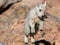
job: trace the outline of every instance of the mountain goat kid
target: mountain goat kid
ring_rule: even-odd
[[[35,42],[35,39],[34,39],[34,33],[35,33],[35,25],[37,23],[39,24],[39,29],[40,29],[40,31],[43,31],[43,28],[44,28],[44,13],[46,8],[46,2],[44,2],[43,4],[38,4],[38,5],[36,5],[35,7],[30,10],[27,17],[25,22],[25,26],[24,26],[24,33],[25,35],[24,35],[24,42],[25,44],[28,43],[28,35],[30,35],[31,36],[31,41],[33,43]],[[31,34],[31,35],[30,34]]]

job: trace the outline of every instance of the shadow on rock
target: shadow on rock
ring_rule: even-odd
[[[39,40],[41,41],[37,41],[36,40],[35,45],[51,45],[51,43],[45,40]]]

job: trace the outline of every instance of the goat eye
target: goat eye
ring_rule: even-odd
[[[39,11],[41,12],[43,10],[40,9]]]

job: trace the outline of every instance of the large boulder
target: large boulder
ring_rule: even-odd
[[[30,8],[32,8],[36,5],[36,1],[38,0],[23,0],[23,1],[12,5],[9,9],[4,12],[2,13],[4,14],[0,14],[0,42],[6,45],[25,45],[23,44],[23,40],[24,30],[23,32],[24,28],[24,22],[27,16],[28,11],[29,13]],[[44,30],[43,32],[39,32],[39,30],[35,36],[36,41],[44,39],[44,41],[50,42],[50,44],[54,44],[55,41],[56,45],[60,45],[60,1],[58,0],[45,0],[47,1],[46,14],[48,18],[46,20],[45,19]],[[41,34],[42,34],[42,35],[41,36]]]

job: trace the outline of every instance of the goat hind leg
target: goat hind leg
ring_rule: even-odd
[[[24,30],[24,43],[27,44],[28,42],[28,35],[30,34],[30,30],[28,25],[25,25]]]
[[[35,41],[34,37],[35,31],[35,25],[32,23],[30,23],[31,30],[30,34],[31,38],[31,42],[34,43]]]
[[[24,36],[24,43],[27,44],[28,44],[28,38],[25,34]]]
[[[31,23],[30,22],[31,32],[31,33],[35,33],[35,24]]]

